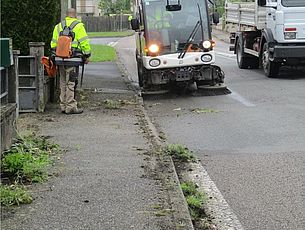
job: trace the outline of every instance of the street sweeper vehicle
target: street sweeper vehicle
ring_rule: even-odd
[[[264,72],[267,77],[275,77],[279,74],[281,66],[293,66],[298,67],[305,64],[305,0],[247,0],[237,1],[227,0],[225,13],[226,29],[231,32],[231,45],[230,49],[236,53],[238,66],[242,69],[250,68],[255,69],[262,67]]]
[[[213,2],[205,0],[134,0],[134,9],[135,15],[131,22],[132,29],[136,31],[136,58],[138,70],[138,75],[139,85],[143,92],[152,92],[165,89],[171,85],[175,85],[179,88],[188,88],[194,90],[205,88],[224,89],[224,74],[220,67],[214,65],[215,61],[215,56],[214,49],[215,44],[211,36],[211,23],[219,23],[219,14],[210,12],[208,6]]]

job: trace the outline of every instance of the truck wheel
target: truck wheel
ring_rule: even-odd
[[[143,87],[144,69],[142,62],[137,59],[137,63],[138,77],[138,82],[140,87]]]
[[[243,48],[242,42],[241,38],[239,38],[237,44],[236,50],[237,58],[237,62],[240,69],[249,69],[247,68],[255,69],[259,68],[259,58],[247,56],[248,55],[244,53]]]
[[[237,60],[238,65],[240,69],[247,69],[248,67],[248,60],[245,56],[245,54],[243,50],[243,47],[241,38],[239,38],[237,42],[236,52]]]
[[[263,47],[262,61],[262,65],[265,75],[270,78],[275,77],[278,75],[280,66],[280,63],[277,63],[269,60],[269,56],[268,45],[266,42]]]

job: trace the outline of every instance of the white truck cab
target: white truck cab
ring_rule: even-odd
[[[230,47],[237,55],[237,62],[240,68],[257,68],[262,65],[266,77],[276,77],[280,71],[280,67],[284,65],[297,66],[305,64],[305,0],[258,0],[234,2],[226,0],[226,24],[231,25],[235,25],[236,30],[231,35],[231,42],[234,46]]]

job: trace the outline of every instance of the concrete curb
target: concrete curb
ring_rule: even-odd
[[[168,172],[171,178],[166,178],[170,180],[171,188],[168,190],[170,194],[169,198],[171,206],[174,211],[172,214],[174,220],[176,224],[176,229],[194,230],[193,224],[191,218],[186,200],[183,194],[175,167],[171,156],[165,156],[163,160],[167,163],[168,168]],[[116,50],[117,58],[116,62],[121,72],[125,82],[128,86],[130,88],[136,93],[136,98],[139,105],[141,111],[147,124],[147,127],[150,133],[150,137],[152,138],[152,145],[160,148],[166,144],[159,138],[159,134],[156,128],[151,121],[144,107],[144,103],[143,98],[139,96],[140,94],[140,89],[134,84],[130,81],[128,72],[127,71],[120,59],[120,55]]]
[[[187,181],[193,181],[197,185],[199,191],[205,193],[208,198],[207,202],[204,206],[204,209],[207,214],[213,217],[212,222],[216,225],[218,230],[242,230],[244,229],[242,225],[233,211],[230,207],[213,181],[212,181],[207,172],[202,165],[202,164],[197,161],[188,165],[188,168],[191,173],[188,173],[181,176]]]

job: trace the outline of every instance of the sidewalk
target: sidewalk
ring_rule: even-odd
[[[218,28],[213,27],[212,32],[212,37],[214,37],[218,39],[219,40],[226,42],[228,44],[230,44],[230,34],[227,32],[223,31],[217,27]]]
[[[6,230],[13,229],[66,229],[123,229],[149,229],[153,230],[178,229],[173,217],[172,206],[167,192],[160,180],[154,156],[149,154],[150,146],[149,140],[145,139],[141,126],[139,105],[135,102],[134,92],[128,89],[115,63],[97,63],[86,66],[84,84],[85,91],[81,97],[81,102],[84,106],[84,113],[80,115],[66,115],[60,113],[58,107],[51,109],[44,114],[21,115],[22,122],[40,130],[43,135],[49,136],[66,150],[55,164],[54,169],[56,176],[50,178],[48,182],[32,186],[32,192],[35,198],[32,204],[3,210],[1,227]],[[107,109],[104,102],[106,99],[124,101],[121,109]]]

